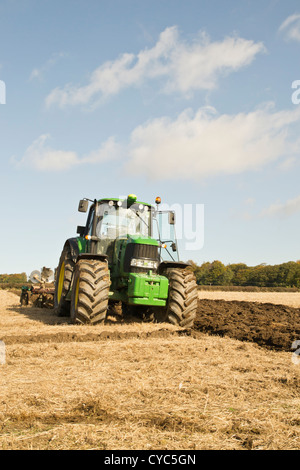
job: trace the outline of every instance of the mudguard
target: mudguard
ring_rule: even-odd
[[[81,253],[77,258],[77,260],[86,259],[94,259],[100,261],[108,261],[108,256],[106,255],[97,254],[85,253]]]
[[[108,257],[107,255],[94,254],[88,253],[81,253],[80,255],[77,238],[71,238],[66,241],[64,247],[69,246],[72,261],[76,264],[79,259],[96,259],[100,261],[107,261]]]
[[[181,268],[183,269],[191,265],[188,263],[172,261],[164,261],[159,265],[158,272],[161,273],[164,269],[169,268]]]
[[[79,249],[78,245],[77,238],[71,238],[67,240],[64,246],[64,248],[69,245],[71,257],[73,262],[76,263],[79,255]]]

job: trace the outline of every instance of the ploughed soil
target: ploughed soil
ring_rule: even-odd
[[[249,341],[264,347],[284,351],[291,351],[293,342],[300,340],[300,308],[296,308],[285,305],[278,305],[270,303],[266,303],[203,299],[199,299],[198,304],[198,310],[196,319],[192,334],[197,335],[198,332],[232,338],[243,341]]]

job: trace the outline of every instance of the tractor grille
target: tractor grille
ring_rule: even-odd
[[[145,272],[149,271],[149,268],[130,266],[132,258],[139,259],[144,259],[158,261],[159,258],[158,253],[158,246],[131,243],[127,245],[125,254],[124,265],[124,271],[134,273],[141,272]]]

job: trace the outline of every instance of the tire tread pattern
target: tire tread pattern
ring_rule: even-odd
[[[110,279],[108,266],[106,262],[95,260],[81,260],[77,262],[74,278],[71,306],[71,315],[73,322],[81,324],[95,324],[103,322],[106,318],[109,297]],[[78,303],[76,308],[75,305],[76,284],[79,279]]]
[[[167,305],[166,320],[177,326],[188,328],[193,326],[197,311],[198,295],[196,280],[195,276],[189,269],[173,268],[168,268],[162,273],[169,279],[169,296]]]
[[[72,260],[70,248],[66,245],[61,254],[58,267],[57,272],[55,284],[54,307],[58,316],[63,316],[70,315],[70,302],[66,300],[66,297],[69,291],[70,291],[75,265],[74,261]],[[59,275],[61,267],[64,261],[65,263],[65,272],[61,297],[60,301],[58,303],[57,295],[58,291]]]

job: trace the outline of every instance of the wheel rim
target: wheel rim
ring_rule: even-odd
[[[77,309],[79,297],[79,278],[76,283],[75,296],[75,300],[74,305],[75,303],[75,309]]]
[[[64,283],[65,271],[65,262],[63,262],[61,267],[59,275],[58,290],[57,296],[58,302],[59,303],[61,299],[63,290]]]

